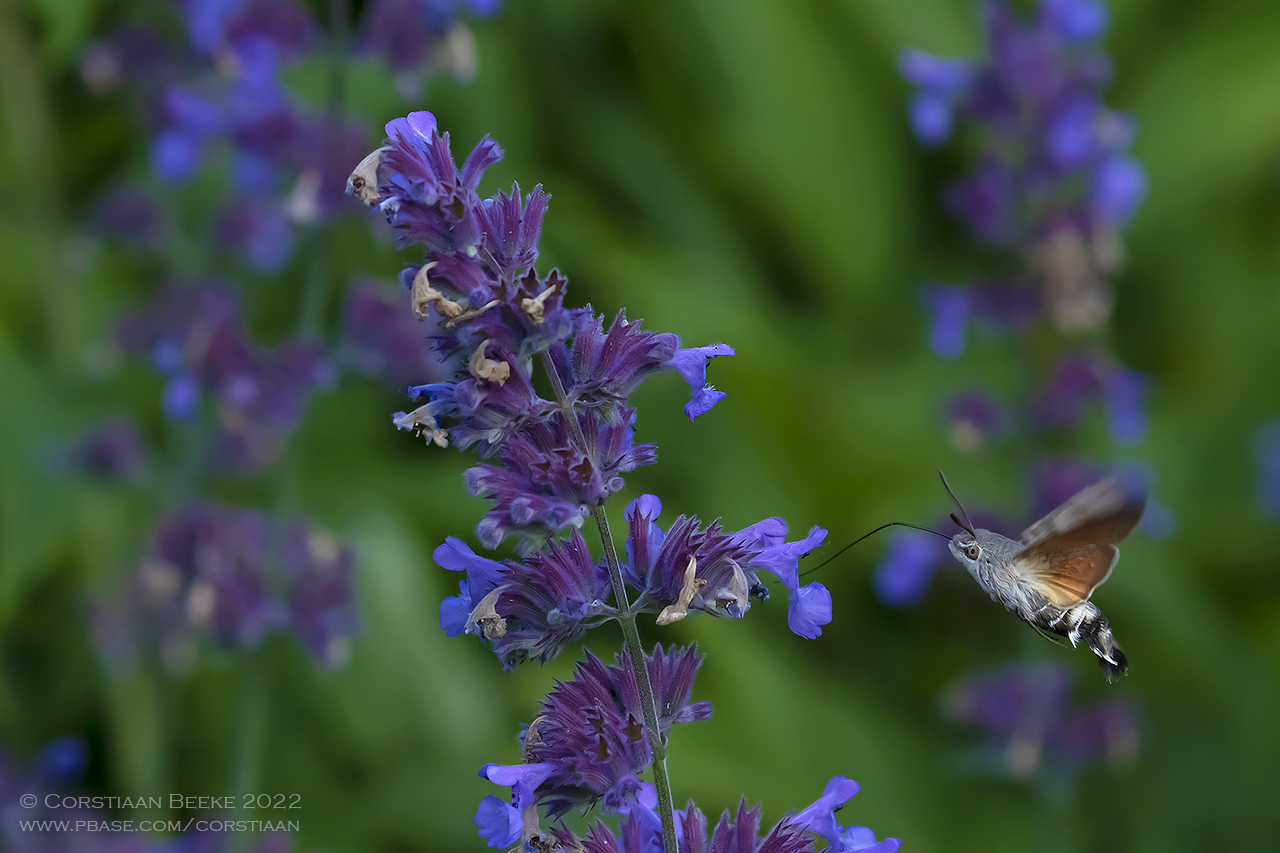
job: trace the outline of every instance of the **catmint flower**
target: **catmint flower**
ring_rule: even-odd
[[[937,571],[955,568],[956,564],[947,547],[947,540],[931,533],[909,529],[899,529],[892,534],[884,556],[874,570],[873,585],[876,595],[882,602],[892,607],[910,607],[923,599]],[[969,513],[976,526],[1016,538],[1018,533],[1008,519],[970,506]],[[932,528],[938,531],[946,531],[952,524],[949,518],[940,518]]]
[[[624,580],[640,592],[632,607],[639,611],[658,612],[658,624],[668,624],[683,618],[692,609],[723,617],[742,618],[751,607],[751,599],[767,600],[768,591],[757,574],[762,570],[774,575],[785,586],[789,594],[788,623],[792,631],[807,638],[816,638],[831,618],[831,595],[821,583],[799,584],[798,567],[800,557],[822,544],[827,532],[814,527],[802,541],[786,542],[787,526],[781,518],[770,518],[735,533],[724,532],[718,521],[703,529],[696,517],[679,516],[664,533],[655,523],[662,507],[658,497],[646,495],[629,503],[625,515],[630,528],[626,548],[628,560],[623,569]]]
[[[355,553],[327,532],[303,520],[297,520],[290,524],[285,533],[280,558],[284,576],[290,631],[317,663],[329,667],[341,666],[349,656],[350,640],[358,626],[352,581]]]
[[[874,589],[878,598],[885,603],[897,607],[911,606],[921,600],[927,591],[935,572],[950,560],[946,540],[923,531],[905,530],[895,533],[891,538],[884,557],[876,567],[873,578]]]
[[[980,449],[990,441],[1008,433],[1012,427],[1012,418],[1005,408],[990,394],[977,390],[969,390],[952,395],[944,404],[944,416],[949,426],[952,443],[960,450],[970,452]]]
[[[1057,428],[1073,426],[1080,421],[1087,405],[1094,399],[1100,399],[1105,403],[1111,436],[1117,443],[1130,444],[1139,442],[1146,436],[1147,420],[1143,407],[1146,385],[1145,376],[1123,368],[1097,350],[1070,355],[1060,361],[1050,382],[1031,403],[1033,417],[1044,426]]]
[[[86,475],[106,481],[137,482],[143,479],[149,467],[148,451],[138,428],[132,422],[120,417],[111,417],[90,427],[69,443],[50,452],[50,466],[58,471]]]
[[[947,703],[949,714],[957,721],[983,730],[993,750],[998,750],[1008,773],[1024,779],[1035,774],[1044,765],[1067,774],[1098,759],[1121,760],[1135,755],[1140,737],[1135,711],[1125,699],[1113,699],[1078,711],[1070,708],[1071,673],[1063,666],[1048,664],[1029,665],[1017,664],[996,672],[980,674],[965,680],[952,691]]]
[[[163,247],[166,233],[164,214],[158,204],[138,188],[123,186],[111,190],[97,202],[93,215],[93,225],[96,232],[132,248],[156,251]]]
[[[294,522],[284,531],[278,568],[273,562],[272,521],[259,511],[196,503],[158,519],[146,552],[126,586],[96,607],[93,627],[107,659],[128,660],[140,652],[155,649],[168,668],[180,670],[189,666],[201,642],[234,650],[254,649],[270,633],[293,633],[321,665],[341,664],[355,623],[350,578],[353,554],[330,537],[303,521]]]
[[[626,807],[641,789],[640,775],[652,764],[652,753],[643,731],[642,698],[632,670],[620,655],[612,667],[588,652],[569,682],[559,682],[544,700],[540,714],[520,734],[524,763],[517,765],[486,765],[480,772],[481,777],[513,789],[510,805],[486,796],[477,813],[475,822],[491,847],[507,847],[539,830],[535,807],[542,807],[547,817],[555,820],[574,808],[601,804],[612,812]],[[673,725],[708,719],[711,713],[710,702],[690,703],[695,674],[703,659],[693,647],[665,652],[660,645],[645,660],[659,715],[658,726],[664,740]]]
[[[676,335],[651,333],[619,312],[608,327],[588,309],[565,308],[566,281],[556,270],[540,277],[535,271],[542,220],[550,198],[538,187],[525,196],[518,187],[483,201],[476,191],[485,170],[502,156],[499,147],[486,136],[458,169],[452,158],[448,134],[439,133],[433,114],[418,111],[386,124],[387,142],[352,172],[348,191],[384,214],[395,232],[397,246],[422,245],[426,261],[401,275],[417,316],[438,318],[437,347],[443,356],[457,356],[460,366],[453,381],[411,386],[410,399],[427,401],[412,411],[395,413],[393,423],[440,446],[474,447],[488,461],[466,473],[467,491],[494,503],[475,531],[482,544],[494,548],[511,535],[519,536],[518,552],[527,556],[543,546],[550,536],[581,526],[589,513],[624,486],[623,474],[657,460],[654,445],[634,442],[634,414],[627,397],[651,374],[677,372],[691,387],[691,399],[685,410],[691,418],[703,414],[725,396],[706,383],[706,361],[733,351],[723,344],[685,349]],[[533,358],[541,355],[560,382],[576,423],[567,419],[561,402],[542,399],[533,387]]]
[[[407,99],[415,99],[420,95],[422,70],[434,68],[448,71],[462,83],[474,76],[476,63],[474,37],[460,19],[464,14],[484,19],[497,14],[501,7],[499,0],[373,0],[362,14],[361,35],[358,48],[361,52],[379,55],[395,75],[398,88]]]
[[[1257,468],[1255,492],[1257,501],[1263,512],[1270,516],[1280,518],[1280,422],[1272,421],[1261,425],[1255,432],[1253,445]]]
[[[237,473],[251,473],[274,461],[302,414],[310,391],[332,382],[332,370],[317,345],[287,342],[272,350],[254,345],[241,321],[238,295],[226,285],[208,284],[193,288],[168,287],[160,291],[150,307],[126,315],[117,325],[116,338],[126,352],[149,355],[155,367],[169,378],[162,399],[164,413],[177,422],[195,418],[203,395],[212,396],[219,414],[216,443],[219,459]]]
[[[1117,230],[1127,225],[1146,194],[1146,178],[1142,167],[1126,152],[1134,136],[1133,118],[1106,108],[1101,92],[1110,79],[1110,64],[1096,45],[1107,25],[1106,8],[1093,0],[1042,0],[1033,21],[1022,21],[1005,2],[983,5],[987,52],[976,60],[946,60],[917,51],[904,51],[899,70],[917,89],[908,106],[912,129],[922,143],[933,147],[949,138],[956,119],[978,127],[983,146],[976,168],[947,191],[948,204],[982,242],[1019,251],[1027,262],[1029,277],[1041,288],[1052,321],[1067,332],[1099,328],[1111,311],[1106,275],[1119,263]],[[946,358],[958,356],[963,323],[956,297],[948,296],[935,310],[934,349]],[[940,326],[937,317],[950,318]]]
[[[441,361],[431,338],[435,325],[420,323],[407,308],[407,300],[403,293],[370,280],[359,280],[349,290],[344,313],[345,325],[340,352],[344,365],[361,373],[380,379],[390,387],[402,389],[426,379],[428,385],[443,382],[453,373],[453,366]],[[427,319],[440,320],[432,311]]]
[[[807,853],[816,850],[815,842],[819,837],[825,841],[824,849],[836,853],[896,853],[901,842],[893,837],[877,843],[874,831],[862,826],[840,827],[833,814],[858,792],[859,784],[845,777],[835,777],[828,783],[820,800],[798,813],[786,815],[761,838],[760,833],[761,806],[748,807],[744,797],[735,812],[725,810],[708,835],[708,820],[692,801],[676,813],[676,835],[680,853],[702,853],[709,850],[730,853]],[[634,801],[624,809],[619,834],[615,835],[603,822],[597,822],[581,842],[567,834],[561,839],[562,849],[572,849],[577,842],[586,853],[647,853],[661,849],[662,839],[653,788],[645,783]]]
[[[942,359],[953,360],[963,354],[966,348],[967,328],[971,321],[986,332],[996,334],[1008,331],[1020,332],[1026,329],[1038,311],[1038,298],[1032,289],[1015,284],[983,283],[962,287],[928,284],[920,286],[920,298],[930,316],[929,339],[931,349]]]

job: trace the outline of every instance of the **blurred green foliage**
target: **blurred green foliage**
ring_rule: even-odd
[[[894,612],[871,596],[869,572],[884,543],[869,542],[822,571],[836,601],[835,618],[817,642],[793,636],[777,597],[739,622],[698,617],[645,635],[648,641],[697,642],[707,656],[694,698],[714,700],[714,718],[673,733],[671,767],[678,802],[690,796],[709,814],[747,798],[764,802],[767,823],[814,800],[829,776],[846,773],[864,786],[841,818],[904,839],[906,850],[1262,850],[1280,837],[1275,771],[1280,764],[1280,524],[1262,516],[1253,500],[1252,430],[1280,411],[1280,5],[1262,0],[1215,3],[1120,0],[1106,44],[1118,71],[1108,102],[1138,116],[1136,154],[1149,170],[1151,193],[1129,232],[1109,342],[1125,363],[1152,376],[1150,437],[1132,454],[1153,466],[1157,498],[1178,517],[1177,533],[1161,543],[1137,534],[1099,599],[1132,661],[1131,676],[1108,688],[1087,653],[1051,647],[992,604],[961,572],[942,572],[921,606]],[[906,45],[958,56],[978,49],[977,19],[969,0],[510,0],[499,18],[476,25],[481,70],[471,85],[431,80],[421,104],[404,105],[375,65],[352,66],[348,104],[375,127],[413,107],[434,110],[459,156],[486,132],[507,152],[481,191],[542,183],[552,195],[540,265],[569,275],[571,301],[679,333],[689,345],[728,341],[739,355],[712,363],[711,380],[730,397],[693,426],[682,416],[682,382],[657,380],[638,393],[638,437],[659,443],[660,463],[630,476],[629,495],[660,494],[668,519],[683,511],[738,527],[778,513],[798,532],[820,523],[837,545],[889,519],[927,521],[948,507],[933,472],[943,467],[965,501],[1025,516],[1027,447],[1014,440],[968,455],[950,446],[939,412],[945,393],[971,383],[1022,394],[1031,378],[1010,342],[979,339],[961,361],[942,364],[928,352],[915,287],[922,279],[965,280],[989,263],[939,208],[938,188],[963,165],[959,152],[922,153],[908,136],[895,54]],[[40,466],[40,447],[114,411],[138,416],[160,454],[177,452],[158,407],[160,380],[136,364],[113,364],[108,342],[113,319],[153,291],[162,268],[97,241],[84,225],[93,202],[119,175],[145,172],[145,137],[121,100],[92,97],[78,80],[79,51],[132,12],[106,0],[0,0],[3,204],[0,234],[0,746],[24,762],[48,739],[79,732],[93,747],[88,788],[104,793],[225,795],[235,784],[303,797],[297,851],[478,850],[470,815],[491,786],[475,775],[482,763],[517,761],[516,730],[571,659],[505,674],[477,641],[443,637],[435,610],[455,580],[428,559],[445,534],[468,536],[483,509],[460,486],[467,459],[393,432],[388,415],[403,404],[394,392],[355,376],[313,402],[284,465],[248,483],[215,484],[213,494],[230,502],[269,506],[279,476],[292,476],[291,504],[356,545],[364,629],[344,670],[324,675],[288,640],[274,639],[251,655],[209,658],[190,676],[107,670],[87,629],[88,601],[131,568],[162,505],[150,491],[57,478]],[[961,675],[1016,659],[1065,661],[1076,670],[1079,701],[1125,694],[1142,709],[1144,740],[1135,762],[1086,769],[1068,792],[958,773],[957,752],[976,737],[945,720],[938,698]],[[285,275],[258,280],[222,258],[176,257],[179,269],[225,274],[242,284],[255,334],[272,342],[289,329],[310,257],[326,252],[325,328],[337,330],[345,283],[358,274],[391,278],[404,260],[355,221],[308,245]],[[1056,450],[1111,456],[1097,413]],[[323,91],[319,70],[299,70],[297,91]],[[611,652],[618,639],[607,627],[588,639],[595,652]],[[244,746],[256,713],[262,732]]]

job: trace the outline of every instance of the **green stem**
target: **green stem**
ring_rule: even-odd
[[[639,689],[646,735],[652,753],[654,785],[657,793],[659,814],[663,830],[663,845],[666,853],[678,853],[672,793],[666,763],[666,744],[659,728],[656,704],[645,661],[635,616],[629,603],[614,542],[603,506],[595,506],[592,510],[606,560],[628,657]],[[585,453],[588,446],[558,373],[548,354],[542,353],[542,363],[553,387],[556,399],[574,440]]]

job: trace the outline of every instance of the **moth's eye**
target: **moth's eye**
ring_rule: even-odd
[[[977,560],[982,550],[976,543],[971,543],[963,549],[963,552],[966,557],[971,560]]]

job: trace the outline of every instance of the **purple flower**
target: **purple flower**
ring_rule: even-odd
[[[793,632],[814,639],[831,619],[831,597],[820,583],[799,586],[798,559],[821,544],[827,531],[815,527],[803,541],[785,542],[787,527],[782,518],[770,518],[735,533],[724,532],[717,521],[703,530],[695,517],[679,516],[665,533],[654,523],[662,508],[659,499],[648,494],[632,502],[626,510],[630,531],[626,548],[628,563],[623,568],[624,580],[641,592],[633,607],[642,612],[659,611],[658,624],[667,624],[684,618],[690,610],[699,610],[723,617],[742,618],[751,607],[751,599],[767,599],[768,593],[757,572],[768,571],[784,584],[789,594],[788,622]]]
[[[1106,160],[1099,166],[1093,176],[1090,190],[1089,201],[1093,211],[1100,221],[1118,228],[1126,226],[1145,197],[1147,190],[1146,170],[1134,159],[1123,155],[1117,155]]]
[[[67,446],[60,448],[53,453],[53,464],[56,469],[87,475],[109,481],[138,482],[144,477],[149,466],[148,453],[141,434],[132,422],[119,417],[113,417],[92,426]]]
[[[345,310],[345,325],[342,349],[344,361],[355,370],[378,378],[391,387],[402,388],[420,382],[436,383],[445,381],[453,371],[440,357],[431,340],[432,326],[418,321],[408,308],[408,300],[404,294],[370,280],[360,280],[349,289]]]
[[[999,333],[1010,330],[1020,331],[1026,328],[1039,310],[1038,298],[1030,289],[1016,284],[981,283],[958,287],[927,283],[920,286],[919,296],[930,316],[930,346],[938,357],[953,360],[963,354],[966,346],[966,328],[971,319],[986,332]]]
[[[1131,757],[1137,750],[1139,734],[1135,712],[1125,700],[1115,699],[1078,711],[1070,708],[1071,677],[1067,668],[1050,664],[1028,665],[1016,664],[999,671],[971,676],[955,688],[948,699],[949,714],[956,720],[984,731],[992,748],[1001,751],[1004,765],[1012,775],[1024,778],[1034,775],[1045,761],[1060,771],[1071,772],[1100,758],[1115,760]]]
[[[297,58],[317,42],[319,30],[316,23],[304,5],[288,0],[184,0],[183,11],[192,47],[204,55],[212,55],[236,43],[251,39],[263,39],[284,57]]]
[[[815,837],[826,840],[825,849],[837,853],[864,851],[868,853],[896,853],[901,841],[893,839],[877,842],[874,832],[865,827],[853,826],[844,829],[836,823],[834,813],[859,791],[858,784],[844,777],[835,777],[826,785],[822,798],[797,814],[788,814],[760,838],[761,807],[748,808],[744,797],[735,812],[725,811],[707,838],[708,821],[691,800],[685,808],[676,812],[676,834],[680,853],[702,853],[709,850],[724,853],[807,853],[815,850]],[[661,853],[662,839],[652,787],[645,784],[636,798],[623,812],[619,835],[614,835],[603,822],[596,822],[580,845],[588,853]],[[578,839],[572,838],[566,847],[571,848]]]
[[[481,18],[494,16],[502,8],[499,0],[376,0],[367,6],[363,15],[359,51],[379,55],[397,77],[400,90],[407,98],[418,99],[421,70],[437,68],[447,70],[461,81],[469,80],[475,71],[475,49],[470,32],[459,19],[465,13]]]
[[[828,782],[819,800],[790,818],[789,823],[802,826],[827,841],[826,850],[832,853],[851,853],[858,850],[867,853],[896,853],[901,843],[899,839],[890,838],[878,843],[874,832],[865,826],[840,827],[834,815],[861,789],[857,782],[842,776],[836,776]]]
[[[198,412],[202,392],[213,396],[219,411],[218,451],[221,462],[239,473],[251,473],[274,461],[302,414],[310,391],[332,382],[332,370],[316,345],[287,342],[271,351],[254,345],[241,321],[238,296],[225,285],[209,284],[194,288],[167,287],[160,292],[150,307],[125,316],[117,326],[116,337],[124,351],[150,355],[157,368],[170,377],[163,394],[163,410],[172,420],[191,420]]]
[[[631,666],[621,657],[610,667],[588,652],[569,682],[559,682],[544,700],[540,714],[521,733],[524,764],[511,766],[487,765],[480,775],[502,785],[529,784],[533,797],[523,797],[520,811],[535,804],[545,807],[548,817],[557,818],[573,808],[600,805],[615,811],[634,799],[641,786],[639,775],[652,764],[652,753],[644,734],[642,700]],[[664,739],[673,725],[707,719],[712,711],[708,702],[690,703],[694,678],[702,659],[693,647],[666,652],[658,645],[652,655],[645,655],[648,674],[659,713],[658,728]],[[502,823],[498,809],[482,804],[489,828]],[[507,812],[509,834],[517,827],[513,813]],[[490,842],[492,846],[504,846],[490,836]]]
[[[965,94],[973,79],[974,67],[970,61],[938,58],[917,50],[905,50],[899,56],[899,69],[904,78],[920,88],[909,102],[908,115],[913,133],[922,144],[932,147],[944,143],[951,135],[957,102]]]
[[[502,156],[496,144],[484,138],[459,170],[432,113],[416,112],[386,124],[388,140],[352,173],[348,191],[385,214],[401,245],[420,244],[426,248],[426,262],[401,274],[417,316],[436,318],[444,333],[436,337],[439,351],[466,364],[453,381],[410,387],[410,398],[428,397],[426,404],[394,416],[394,424],[441,446],[475,447],[489,461],[466,472],[467,491],[494,503],[476,529],[481,543],[494,548],[512,534],[521,537],[516,550],[526,555],[543,546],[549,536],[582,524],[587,514],[624,486],[623,474],[656,460],[654,445],[634,442],[634,411],[626,404],[630,394],[648,377],[658,372],[678,372],[693,392],[685,411],[693,419],[725,396],[706,383],[706,360],[733,352],[723,344],[682,349],[678,336],[645,331],[620,311],[608,328],[588,310],[564,307],[566,281],[556,270],[539,277],[534,268],[548,196],[538,188],[524,197],[517,188],[482,201],[475,190],[485,169]],[[540,354],[574,412],[575,424],[558,403],[539,397],[533,383],[533,359]]]
[[[969,390],[952,395],[944,405],[944,416],[950,428],[952,440],[956,447],[965,451],[978,450],[991,440],[1009,432],[1012,426],[1011,417],[1004,407],[990,394],[977,390]]]
[[[139,189],[131,187],[118,187],[102,197],[95,206],[94,223],[97,230],[108,237],[119,240],[128,246],[155,251],[163,246],[165,235],[165,224],[163,212],[155,202]]]
[[[263,199],[233,197],[226,200],[218,213],[215,228],[217,243],[241,257],[257,272],[274,273],[284,268],[292,256],[294,244],[293,227],[283,211]]]
[[[1147,422],[1143,406],[1147,381],[1141,374],[1122,368],[1102,352],[1088,351],[1071,355],[1060,361],[1049,384],[1032,403],[1032,415],[1044,426],[1059,428],[1073,426],[1081,420],[1086,406],[1094,399],[1105,401],[1112,438],[1118,443],[1131,444],[1140,442],[1145,436]]]
[[[255,647],[271,632],[292,633],[325,665],[339,664],[354,623],[349,576],[353,554],[306,522],[295,522],[285,534],[279,570],[272,564],[271,520],[257,511],[196,502],[161,518],[155,525],[147,551],[125,587],[96,607],[94,627],[107,658],[131,658],[141,651],[155,650],[172,670],[188,667],[200,642],[241,650]]]
[[[887,604],[897,607],[911,606],[919,601],[927,591],[935,571],[948,563],[950,556],[947,549],[947,541],[937,536],[920,531],[904,530],[893,534],[885,555],[875,570],[874,587],[878,598]]]
[[[328,533],[303,520],[297,520],[287,528],[282,548],[281,563],[287,582],[286,596],[290,631],[319,664],[328,667],[341,666],[348,657],[351,636],[356,632],[358,621],[355,608],[352,576],[356,554]]]

